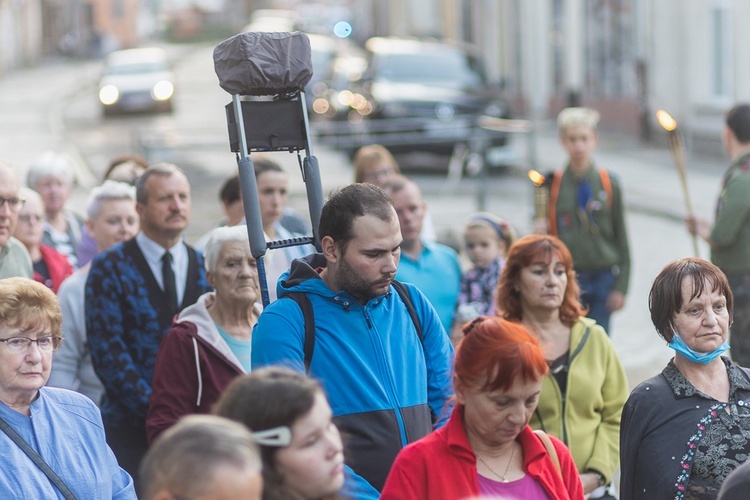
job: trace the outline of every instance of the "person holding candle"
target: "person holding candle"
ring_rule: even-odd
[[[629,283],[630,267],[630,255],[624,213],[623,195],[618,179],[607,170],[595,165],[592,155],[597,143],[596,127],[599,120],[599,112],[588,108],[573,107],[564,109],[558,116],[560,140],[568,155],[568,163],[565,169],[554,172],[548,179],[550,194],[547,219],[536,224],[537,232],[546,232],[561,239],[568,248],[573,257],[584,304],[589,310],[588,316],[593,319],[611,335],[610,315],[624,306]]]
[[[690,215],[685,219],[689,232],[707,241],[711,248],[711,259],[727,276],[735,301],[734,321],[731,327],[731,357],[740,366],[750,366],[750,104],[738,104],[727,113],[722,139],[726,151],[732,163],[724,175],[716,210],[716,218],[713,226],[709,221]]]

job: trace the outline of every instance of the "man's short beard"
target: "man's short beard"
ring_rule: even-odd
[[[339,288],[347,292],[357,299],[364,302],[368,301],[373,298],[381,294],[374,291],[374,283],[369,283],[362,279],[361,275],[358,274],[355,268],[348,263],[345,257],[345,253],[343,253],[339,264],[337,268],[336,279],[336,283]],[[385,281],[386,277],[383,277],[382,281]]]

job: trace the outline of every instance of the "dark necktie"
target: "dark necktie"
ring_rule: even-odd
[[[173,258],[170,252],[166,252],[162,257],[162,273],[164,289],[168,306],[171,316],[177,313],[178,309],[178,303],[175,276],[172,266],[172,262]]]

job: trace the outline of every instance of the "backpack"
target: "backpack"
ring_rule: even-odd
[[[296,302],[300,308],[303,314],[305,329],[305,339],[303,348],[305,371],[309,374],[315,343],[315,321],[313,309],[310,301],[305,292],[289,292],[281,298],[288,297]],[[423,341],[423,334],[420,321],[415,309],[409,292],[404,284],[394,279],[392,284],[404,304],[415,327],[420,343]]]
[[[556,170],[553,175],[550,187],[548,209],[549,233],[553,236],[558,236],[556,206],[561,185],[562,178],[564,173],[563,170]],[[611,208],[613,201],[612,186],[609,174],[603,167],[597,169],[603,187],[607,195],[607,206]]]

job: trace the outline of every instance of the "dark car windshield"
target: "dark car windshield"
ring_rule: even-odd
[[[483,81],[482,75],[470,61],[470,57],[464,54],[455,52],[442,54],[419,53],[399,53],[378,55],[375,78],[387,80],[396,83],[417,83],[451,87],[473,87],[481,85]]]
[[[166,67],[164,62],[137,62],[126,64],[120,64],[109,66],[105,72],[109,75],[128,75],[150,73],[165,71]]]

